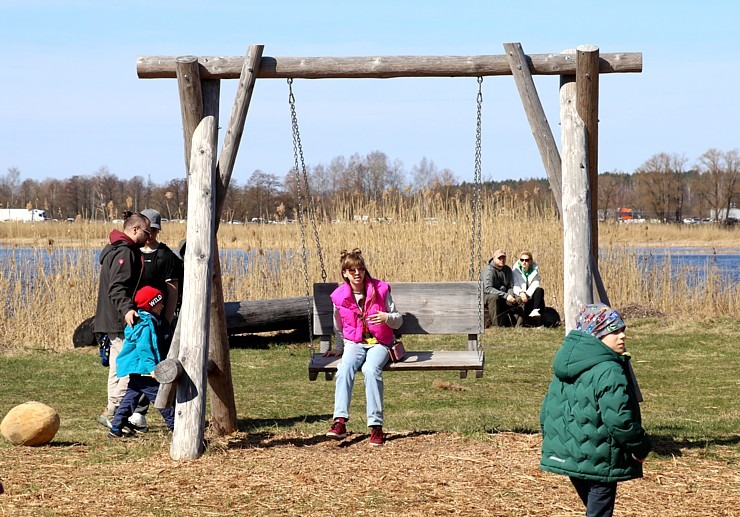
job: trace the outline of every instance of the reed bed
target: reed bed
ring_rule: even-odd
[[[511,264],[523,249],[531,250],[541,269],[547,304],[563,312],[562,222],[534,199],[506,199],[495,193],[484,198],[481,214],[480,257],[471,243],[472,221],[470,206],[460,198],[445,199],[420,195],[412,199],[385,199],[383,203],[362,203],[350,198],[336,205],[331,216],[319,205],[317,227],[319,246],[311,224],[273,224],[221,225],[218,236],[226,301],[305,296],[314,282],[339,280],[338,259],[341,249],[361,248],[373,275],[391,281],[445,281],[468,280],[475,277],[496,248],[506,249]],[[84,222],[66,223],[0,223],[0,238],[6,246],[27,250],[21,259],[9,259],[0,270],[2,297],[0,352],[33,348],[60,350],[71,347],[71,335],[78,324],[94,313],[97,294],[97,252],[105,243],[112,224]],[[736,285],[725,285],[710,265],[704,273],[703,284],[696,287],[696,271],[686,268],[675,270],[668,261],[664,268],[645,268],[646,247],[690,246],[740,248],[740,230],[712,225],[681,226],[604,224],[600,228],[600,272],[614,307],[629,308],[632,314],[654,315],[662,314],[675,318],[705,319],[739,314],[740,298]],[[174,247],[185,236],[186,224],[166,223],[160,238]]]

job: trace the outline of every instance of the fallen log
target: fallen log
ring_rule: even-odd
[[[278,331],[308,328],[309,309],[312,305],[312,297],[298,297],[267,300],[228,302],[224,303],[227,331],[229,335]],[[98,346],[92,331],[94,317],[89,317],[78,326],[73,335],[73,347]]]
[[[227,330],[230,335],[235,334],[267,332],[308,328],[308,320],[312,304],[312,297],[298,297],[277,299],[234,302],[228,302],[224,304],[225,309]]]

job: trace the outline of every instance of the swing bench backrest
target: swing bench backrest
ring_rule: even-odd
[[[481,291],[477,282],[391,282],[391,292],[396,305],[403,316],[403,326],[395,332],[397,336],[428,334],[464,334],[467,338],[467,351],[410,351],[406,342],[406,357],[400,362],[386,364],[385,369],[393,371],[406,370],[459,370],[462,378],[466,377],[469,370],[476,371],[476,377],[483,377],[484,356],[479,343],[479,333],[481,333],[483,303]],[[321,353],[313,354],[309,368],[309,379],[315,380],[319,372],[324,372],[328,380],[332,378],[341,358],[337,357],[323,357],[322,353],[331,348],[331,339],[334,334],[333,323],[333,306],[329,295],[337,287],[337,283],[318,283],[314,285],[313,324],[314,335],[319,337]]]

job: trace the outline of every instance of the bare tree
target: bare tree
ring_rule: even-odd
[[[95,174],[95,180],[94,184],[95,190],[96,211],[99,211],[104,220],[117,217],[118,213],[118,207],[122,206],[122,186],[120,180],[105,166],[101,166]]]
[[[611,213],[619,206],[616,200],[619,190],[620,182],[617,176],[618,172],[607,172],[599,175],[598,186],[598,205],[600,214],[599,216],[601,220],[609,220]]]
[[[439,173],[434,162],[423,157],[419,163],[412,168],[412,187],[413,191],[418,192],[427,189],[433,188],[435,182],[439,183]]]
[[[0,176],[0,200],[4,205],[5,207],[14,208],[18,200],[20,184],[20,179],[21,171],[16,167],[10,167],[6,175]]]
[[[730,211],[736,204],[738,196],[740,198],[740,159],[737,148],[725,153],[724,158],[725,172],[724,191],[726,216],[729,217]]]
[[[253,210],[256,209],[257,218],[269,219],[273,217],[277,206],[275,196],[281,190],[282,185],[276,175],[257,169],[252,174],[247,182],[248,194],[253,204]]]
[[[701,179],[698,185],[699,194],[707,204],[718,220],[729,217],[730,211],[736,204],[740,195],[740,157],[736,148],[725,153],[713,148],[704,153],[699,159],[699,171]]]
[[[659,153],[650,158],[638,168],[635,175],[637,180],[639,195],[645,202],[651,206],[656,216],[663,221],[680,221],[682,213],[685,194],[686,175],[684,169],[687,158],[675,154]]]

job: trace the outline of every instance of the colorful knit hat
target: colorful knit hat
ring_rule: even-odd
[[[151,286],[144,286],[135,293],[134,301],[138,309],[151,310],[155,305],[163,300],[163,295],[161,291]]]
[[[599,339],[602,337],[626,326],[620,314],[614,309],[602,303],[597,304],[591,304],[583,306],[576,318],[576,330],[582,331],[592,335]]]

